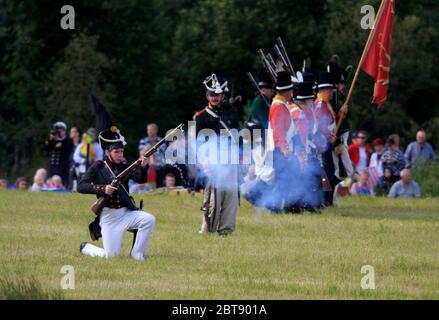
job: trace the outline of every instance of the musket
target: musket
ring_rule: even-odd
[[[287,69],[288,72],[292,75],[294,74],[289,65],[287,61],[282,52],[277,44],[274,47],[275,50],[278,56],[281,60],[283,64]]]
[[[263,64],[269,75],[273,83],[276,83],[277,81],[277,77],[276,72],[271,66],[269,61],[263,52],[262,49],[259,49],[258,52],[261,57]]]
[[[276,69],[276,64],[271,54],[269,52],[266,56],[271,65],[274,70]]]
[[[148,157],[152,155],[166,142],[168,137],[172,136],[175,132],[175,131],[179,130],[183,128],[183,124],[181,124],[175,128],[162,139],[158,142],[152,147],[144,152],[140,158],[133,163],[121,173],[113,179],[110,185],[117,189],[130,175],[133,172],[139,168],[142,162],[142,157]],[[96,215],[100,215],[103,209],[111,197],[111,195],[106,194],[98,199],[91,207],[91,209]]]
[[[282,40],[281,37],[278,37],[277,40],[279,47],[287,63],[288,68],[291,70],[291,74],[295,77],[296,77],[296,75],[294,71],[293,67],[286,50]]]
[[[252,72],[247,72],[247,76],[248,76],[250,80],[253,85],[258,91],[264,101],[268,108],[269,106],[270,108],[270,104],[266,96],[264,95],[259,87],[259,86],[251,73]]]

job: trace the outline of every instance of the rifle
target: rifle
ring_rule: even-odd
[[[286,62],[286,64],[292,76],[296,77],[293,67],[286,50],[282,40],[281,37],[278,37],[277,40],[281,55]]]
[[[258,91],[264,101],[268,108],[269,106],[270,108],[270,104],[266,96],[264,95],[259,87],[259,86],[251,73],[252,72],[247,72],[247,76],[248,76],[251,82]]]
[[[277,43],[274,47],[275,50],[278,56],[278,58],[280,58],[282,63],[290,74],[291,75],[293,75],[293,71],[290,68],[287,61],[282,52],[278,46]]]
[[[263,52],[260,48],[258,52],[261,57],[263,64],[269,75],[273,83],[276,83],[277,81],[277,77],[276,72],[271,65],[270,62]]]
[[[183,128],[183,124],[180,124],[162,139],[149,149],[137,160],[116,177],[112,181],[110,185],[115,188],[118,188],[130,175],[133,172],[139,168],[142,162],[142,157],[148,157],[155,153],[166,141],[168,137],[174,134],[174,132]],[[91,209],[98,217],[111,197],[111,195],[105,194],[104,196],[97,199],[95,203],[91,207]]]

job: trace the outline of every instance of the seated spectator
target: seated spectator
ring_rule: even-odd
[[[138,194],[151,191],[152,189],[147,183],[141,184],[140,184],[135,183],[131,185],[129,191],[130,194]]]
[[[20,190],[28,190],[28,182],[26,178],[24,177],[20,177],[16,180],[15,189]]]
[[[367,132],[363,130],[357,133],[357,137],[354,144],[351,144],[348,148],[349,155],[352,161],[352,163],[356,172],[359,173],[366,169],[369,165],[371,154],[371,149],[367,142]]]
[[[352,184],[350,191],[351,195],[356,196],[374,196],[375,194],[373,188],[373,186],[368,182],[369,180],[369,174],[367,169],[364,169],[361,173],[360,171],[360,176],[359,181]]]
[[[41,168],[37,170],[34,177],[32,186],[30,191],[35,192],[39,192],[43,189],[46,189],[47,187],[46,183],[45,183],[47,175],[47,170],[43,168]]]
[[[385,150],[383,140],[379,138],[373,140],[373,147],[375,152],[371,155],[369,166],[369,168],[375,168],[376,171],[379,178],[383,177],[384,173],[383,172],[382,160],[382,156]]]
[[[168,173],[167,175],[166,173],[164,184],[166,188],[174,188],[176,185],[176,178],[174,174],[172,173]]]
[[[62,182],[62,178],[60,176],[56,175],[55,175],[51,177],[51,183],[47,185],[47,190],[50,191],[62,191],[64,190],[64,186]]]
[[[380,176],[377,186],[377,193],[380,195],[387,195],[389,192],[394,183],[399,180],[399,178],[393,175],[391,168],[388,167],[384,169],[384,174],[381,178]]]
[[[0,179],[0,190],[7,190],[8,188],[8,184],[7,180],[3,179]]]
[[[104,153],[99,143],[96,141],[98,133],[95,128],[89,128],[87,132],[83,134],[82,141],[76,148],[74,152],[73,159],[75,165],[76,171],[76,176],[79,181],[86,171],[87,168],[96,161],[103,160]]]
[[[401,180],[395,183],[392,187],[390,191],[388,196],[392,198],[417,198],[421,196],[421,192],[419,186],[416,182],[412,180],[411,174],[409,169],[403,169],[401,172]]]
[[[390,168],[394,176],[399,177],[401,170],[405,169],[406,163],[405,158],[402,152],[400,151],[398,142],[397,141],[396,135],[391,135],[388,140],[387,147],[382,156],[383,168]]]
[[[43,189],[46,189],[47,187],[47,185],[45,183],[45,179],[42,177],[38,175],[35,175],[34,177],[34,181],[32,186],[31,189],[32,192],[39,192]]]
[[[42,177],[45,181],[47,177],[47,170],[45,168],[41,168],[37,170],[35,174],[37,176]]]
[[[405,155],[407,167],[411,168],[415,167],[419,159],[423,159],[426,161],[433,161],[437,158],[432,147],[426,140],[426,135],[425,131],[421,130],[416,133],[416,141],[409,144],[406,150]]]

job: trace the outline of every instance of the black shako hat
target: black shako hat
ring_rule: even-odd
[[[265,68],[261,68],[259,71],[258,77],[259,81],[258,84],[259,88],[273,88],[273,84],[271,79],[268,73]]]
[[[342,83],[346,83],[347,76],[347,72],[340,66],[336,60],[330,60],[327,64],[327,70],[331,75],[334,83],[337,84]]]
[[[325,71],[320,73],[319,72],[317,84],[317,89],[330,88],[335,88],[334,81],[330,73]]]
[[[228,82],[223,78],[221,77],[217,77],[217,75],[216,74],[212,74],[212,75],[206,78],[203,82],[203,83],[207,90],[207,94],[222,94],[229,91],[227,86]]]
[[[124,148],[126,144],[125,139],[120,133],[119,129],[117,127],[113,126],[101,132],[100,133],[98,137],[99,142],[103,150],[108,150]]]
[[[295,85],[294,90],[295,100],[300,100],[315,99],[316,96],[313,89],[313,83],[311,82],[302,82]]]
[[[292,89],[294,85],[292,81],[291,75],[287,72],[285,71],[281,71],[277,73],[277,81],[275,89],[279,91],[282,91]]]

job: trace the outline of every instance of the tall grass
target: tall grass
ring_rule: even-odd
[[[40,282],[32,277],[22,279],[16,278],[8,279],[4,278],[0,279],[0,299],[5,300],[60,300],[64,298],[62,291],[54,289],[44,289]]]
[[[416,167],[412,171],[412,175],[414,180],[420,185],[422,194],[423,196],[432,197],[439,197],[439,162],[428,162],[420,160]]]

